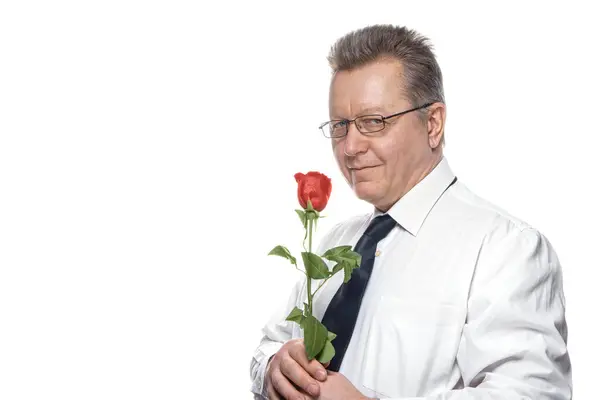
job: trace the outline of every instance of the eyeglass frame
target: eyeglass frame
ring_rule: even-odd
[[[415,111],[426,108],[436,103],[438,101],[434,101],[414,108],[393,114],[384,117],[380,114],[367,114],[358,116],[351,120],[345,119],[338,120],[336,119],[325,122],[318,127],[326,138],[333,138],[338,139],[347,136],[349,129],[350,124],[361,118],[372,116],[380,117],[383,123],[382,128],[375,131],[368,132],[364,132],[355,124],[356,128],[361,134],[368,135],[374,133],[380,132],[384,130],[386,126],[386,120],[395,117],[399,116]],[[327,135],[323,129],[327,125],[335,121],[342,122],[346,122],[345,126],[346,130],[345,134],[340,136],[335,136]]]

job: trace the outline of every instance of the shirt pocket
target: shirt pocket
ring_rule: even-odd
[[[429,395],[451,388],[458,371],[456,367],[456,357],[466,313],[458,306],[453,304],[438,302],[422,298],[405,299],[392,296],[382,296],[373,314],[368,335],[365,344],[365,357],[362,383],[368,389],[383,397],[413,397]]]

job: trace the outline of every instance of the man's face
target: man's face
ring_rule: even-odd
[[[385,211],[390,207],[426,174],[434,158],[428,134],[428,124],[420,119],[416,111],[399,116],[387,119],[384,130],[366,136],[359,132],[354,123],[350,124],[348,133],[345,137],[331,140],[337,163],[346,179],[358,197]],[[402,65],[396,61],[378,61],[351,71],[342,71],[335,74],[330,86],[330,119],[353,119],[359,116],[370,114],[378,114],[386,116],[413,108],[402,92],[399,77],[402,71]]]

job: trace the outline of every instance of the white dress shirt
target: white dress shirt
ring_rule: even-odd
[[[572,398],[571,365],[567,349],[567,330],[561,268],[558,258],[546,237],[529,225],[474,194],[459,180],[448,188],[454,176],[445,157],[433,171],[397,202],[388,212],[398,224],[379,244],[372,275],[365,293],[353,335],[339,371],[366,396],[407,400],[481,400],[502,399],[563,400]],[[265,395],[264,375],[268,360],[287,340],[303,337],[298,324],[284,320],[294,306],[302,307],[307,295],[304,276],[292,292],[288,302],[263,329],[264,336],[253,357],[251,364],[252,392]],[[317,251],[321,254],[329,248],[340,245],[354,246],[378,211],[337,224],[322,240]],[[314,298],[313,313],[320,320],[343,279],[343,273],[338,273],[326,283]]]

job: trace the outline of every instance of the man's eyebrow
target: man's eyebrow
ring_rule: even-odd
[[[376,107],[369,107],[362,109],[358,115],[366,115],[376,113],[374,114],[379,114],[384,113],[384,112],[383,108],[379,106],[374,106]]]
[[[363,108],[355,115],[358,116],[368,115],[372,114],[383,115],[385,112],[383,108],[379,106],[374,106],[370,107]],[[337,115],[334,114],[330,119],[334,120],[353,119],[351,118],[345,117],[341,117]]]

